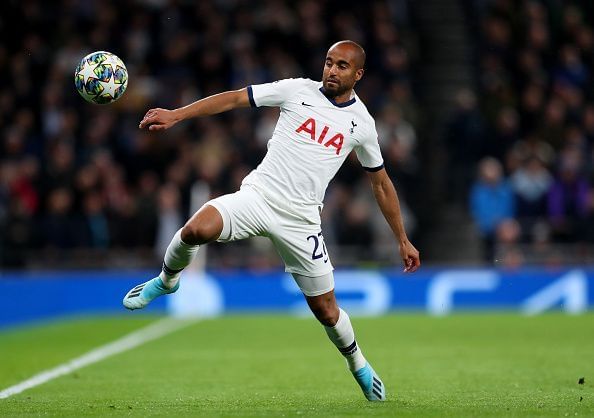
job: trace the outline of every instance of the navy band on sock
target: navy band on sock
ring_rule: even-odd
[[[184,269],[175,270],[170,268],[163,262],[162,270],[167,274],[170,275],[174,275],[182,271]]]
[[[351,355],[357,351],[357,344],[355,339],[352,344],[346,347],[340,348],[338,348],[340,352],[344,355]]]

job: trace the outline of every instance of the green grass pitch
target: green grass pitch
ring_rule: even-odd
[[[389,400],[384,403],[367,403],[345,365],[344,361],[316,321],[279,315],[233,316],[200,321],[164,337],[0,401],[0,416],[218,416],[241,417],[286,416],[351,417],[372,416],[490,417],[495,416],[535,417],[594,416],[594,315],[568,316],[560,314],[526,317],[510,314],[467,314],[435,318],[417,314],[401,314],[375,318],[354,318],[353,323],[362,349],[386,384]],[[43,370],[56,366],[154,321],[155,317],[131,314],[126,316],[59,321],[32,327],[15,328],[0,332],[0,391]]]

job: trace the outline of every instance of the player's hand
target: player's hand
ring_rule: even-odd
[[[168,129],[174,125],[179,121],[174,111],[160,108],[149,109],[140,123],[139,126],[140,129],[144,128],[148,126],[148,131],[155,131]]]
[[[410,243],[411,242],[407,240],[400,245],[400,254],[405,266],[403,271],[406,273],[411,273],[416,271],[420,266],[420,260],[419,251]]]

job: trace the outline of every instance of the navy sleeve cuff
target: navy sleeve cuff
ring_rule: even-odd
[[[250,86],[247,86],[247,89],[249,100],[251,107],[257,107],[253,97],[253,92],[251,84]]]
[[[382,164],[379,166],[371,168],[367,167],[363,167],[364,169],[365,170],[369,172],[375,172],[379,171],[384,168],[384,164]]]

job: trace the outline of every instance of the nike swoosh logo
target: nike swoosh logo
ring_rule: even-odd
[[[305,106],[309,107],[313,107],[313,105],[308,104],[304,102],[302,102],[302,105]]]

